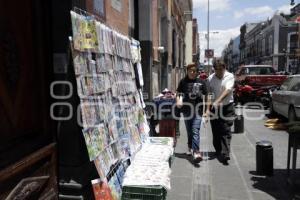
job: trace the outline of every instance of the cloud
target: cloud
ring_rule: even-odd
[[[234,18],[237,19],[242,18],[244,15],[244,13],[240,11],[235,11],[234,14]]]
[[[280,14],[282,12],[285,14],[289,14],[290,12],[291,6],[288,4],[280,6],[276,9],[271,8],[270,6],[252,7],[246,8],[240,11],[235,11],[234,13],[234,17],[235,19],[239,19],[244,17],[253,16],[258,18],[267,17],[272,17],[272,16],[277,10]]]
[[[211,30],[212,33],[210,33],[210,49],[214,49],[214,52],[216,57],[220,57],[224,48],[229,42],[231,38],[233,39],[239,35],[240,33],[240,28],[239,26],[237,27],[224,30]],[[200,54],[201,52],[200,61],[203,62],[204,60],[204,51],[207,47],[207,41],[205,38],[205,34],[208,33],[204,31],[199,33],[200,37]],[[213,32],[219,32],[215,34]]]
[[[230,5],[230,1],[232,0],[210,0],[210,11],[220,11],[229,10],[231,6]],[[199,8],[207,10],[207,6],[208,2],[207,0],[193,0],[193,9],[197,9]]]
[[[274,10],[269,6],[262,6],[260,7],[252,7],[246,8],[241,11],[235,11],[234,14],[234,18],[237,19],[248,16],[263,17],[267,17],[273,14],[274,12]]]
[[[245,9],[245,12],[252,15],[268,15],[273,13],[274,12],[272,8],[268,6],[261,6],[263,7],[259,7],[249,8]]]
[[[277,9],[280,13],[283,12],[285,14],[290,14],[290,9],[293,7],[290,5],[284,5],[282,6]]]

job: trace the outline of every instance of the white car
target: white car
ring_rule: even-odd
[[[288,119],[289,122],[294,121],[296,121],[300,119],[300,74],[296,75],[293,75],[288,77],[283,83],[280,88],[272,93],[272,102],[270,108],[270,112],[272,113],[276,113],[281,115]]]

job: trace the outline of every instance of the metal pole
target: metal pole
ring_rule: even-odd
[[[209,36],[210,38],[209,31],[210,33],[209,27],[209,22],[210,24],[209,20],[209,16],[210,18],[209,13],[209,9],[210,11],[209,4],[209,0],[208,0],[208,4],[207,19],[207,49],[208,51],[210,47],[209,46]],[[208,66],[209,74],[211,74],[211,69],[209,65],[210,63],[210,58],[207,58],[208,62]]]
[[[210,21],[209,17],[210,19],[209,12],[210,12],[209,9],[210,11],[209,4],[209,0],[208,1],[208,7],[207,22],[207,49],[209,49],[209,35],[210,37],[209,33],[210,35],[209,30],[209,24],[210,22],[209,19]]]

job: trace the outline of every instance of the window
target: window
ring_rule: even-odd
[[[269,36],[268,46],[269,50],[269,53],[272,54],[273,52],[273,36],[271,36],[273,35]]]
[[[275,74],[275,72],[273,68],[271,67],[250,67],[246,69],[246,74],[253,75],[271,75]]]
[[[265,39],[263,39],[262,42],[262,55],[265,55]]]
[[[115,9],[120,12],[122,12],[122,1],[120,0],[111,0],[111,6]]]
[[[298,44],[298,34],[294,34],[290,36],[290,51],[291,53],[295,53],[296,48],[297,50]]]
[[[267,68],[263,68],[260,70],[260,74],[263,75],[267,75],[269,70]]]
[[[173,30],[172,39],[173,43],[172,48],[172,63],[174,68],[176,65],[176,38],[177,38],[175,30]]]
[[[288,89],[288,85],[289,86],[292,79],[291,77],[289,78],[283,82],[282,86],[281,84],[280,90],[284,90],[284,91]]]
[[[261,41],[257,40],[256,43],[256,56],[260,56],[261,54]]]
[[[296,92],[300,91],[300,77],[296,77],[298,78],[294,78],[291,83],[292,86],[291,87],[290,91],[295,91]]]
[[[244,68],[240,70],[239,75],[245,75],[246,73],[246,69]]]
[[[291,91],[297,91],[295,92],[300,91],[300,82],[299,82],[291,88]]]
[[[104,17],[105,15],[104,0],[94,0],[93,2],[94,10],[99,16]]]

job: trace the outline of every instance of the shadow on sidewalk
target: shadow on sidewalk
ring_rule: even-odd
[[[226,166],[230,165],[229,164],[229,162],[224,160],[224,159],[221,155],[216,153],[217,152],[213,152],[209,151],[210,152],[202,152],[203,156],[203,157],[207,157],[208,160],[212,160],[216,159],[222,164]]]
[[[175,157],[182,159],[186,159],[187,160],[193,165],[197,168],[199,168],[202,161],[199,163],[195,163],[193,160],[191,155],[187,155],[186,153],[175,153]],[[223,162],[218,156],[216,153],[217,152],[213,152],[209,151],[210,152],[202,152],[203,161],[207,156],[207,160],[209,160],[218,159],[220,163],[224,163]]]
[[[256,171],[250,171],[249,173],[252,175],[251,180],[253,183],[253,187],[268,194],[272,196],[276,199],[293,200],[300,200],[300,186],[299,184],[291,185],[288,183],[287,174],[286,170],[282,169],[274,169],[274,175],[272,176],[261,176],[257,175]],[[296,170],[296,180],[300,180],[300,170]]]
[[[185,153],[175,153],[175,157],[177,158],[184,159],[188,160],[194,167],[199,168],[201,163],[202,162],[198,163],[195,163],[193,160],[192,155],[188,155]]]

